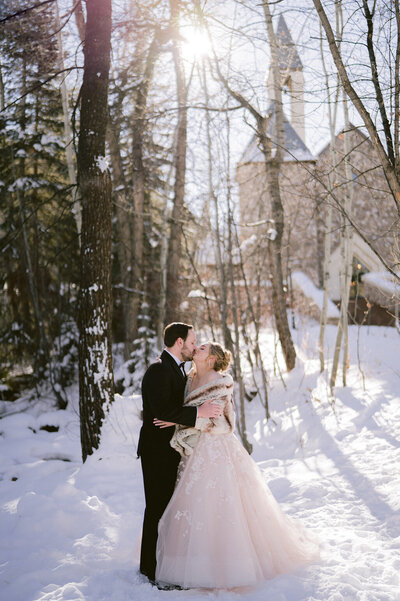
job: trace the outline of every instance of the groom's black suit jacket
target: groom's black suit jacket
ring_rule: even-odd
[[[193,427],[196,421],[197,409],[192,407],[183,407],[183,400],[186,381],[177,363],[168,352],[164,351],[149,367],[143,377],[142,386],[143,412],[143,422],[138,445],[138,457],[145,453],[158,454],[160,451],[164,453],[172,451],[171,455],[179,462],[179,455],[170,447],[169,443],[175,428],[161,428],[154,426],[153,421],[156,418]]]
[[[195,426],[197,411],[196,407],[183,407],[183,400],[186,381],[177,363],[168,352],[163,351],[160,357],[153,362],[146,371],[142,383],[143,415],[143,423],[140,434],[137,455],[141,457],[145,494],[146,506],[143,527],[140,570],[153,581],[155,577],[157,533],[158,522],[169,501],[174,489],[180,456],[169,444],[174,431],[173,427],[161,429],[153,425],[153,418],[157,418],[189,426]]]

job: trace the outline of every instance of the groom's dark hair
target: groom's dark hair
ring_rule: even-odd
[[[185,342],[189,332],[194,326],[180,322],[174,322],[167,325],[164,330],[164,343],[166,347],[172,347],[175,343],[178,338],[182,338]]]

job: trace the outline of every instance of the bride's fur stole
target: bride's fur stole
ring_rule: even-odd
[[[212,399],[222,407],[222,415],[218,418],[198,418],[194,427],[187,427],[180,425],[175,426],[175,432],[169,444],[182,455],[188,456],[192,454],[193,450],[196,445],[202,431],[213,434],[223,434],[233,432],[235,421],[235,414],[232,400],[233,394],[233,378],[227,373],[220,374],[222,377],[197,388],[189,393],[190,387],[194,373],[192,369],[188,376],[188,380],[186,385],[184,406],[198,406],[202,404],[206,401]]]

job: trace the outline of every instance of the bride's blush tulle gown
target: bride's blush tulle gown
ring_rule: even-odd
[[[233,382],[232,377],[224,373],[221,378],[190,393],[191,376],[188,379],[185,404],[198,405],[212,397],[223,405],[223,415],[215,420],[197,419],[196,430],[177,427],[171,443],[182,455],[175,491],[159,523],[156,579],[162,583],[179,585],[183,587],[230,588],[253,585],[316,560],[319,556],[318,545],[299,524],[293,522],[283,513],[264,480],[261,471],[234,434],[234,413],[232,400]]]

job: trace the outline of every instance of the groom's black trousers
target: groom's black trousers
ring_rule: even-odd
[[[168,504],[173,493],[175,484],[177,469],[180,458],[179,454],[175,452],[176,458],[172,455],[171,450],[167,450],[168,457],[149,455],[145,454],[141,455],[141,459],[144,483],[146,507],[144,516],[142,542],[140,562],[140,571],[146,575],[150,580],[155,580],[156,560],[156,550],[158,534],[158,523]]]

